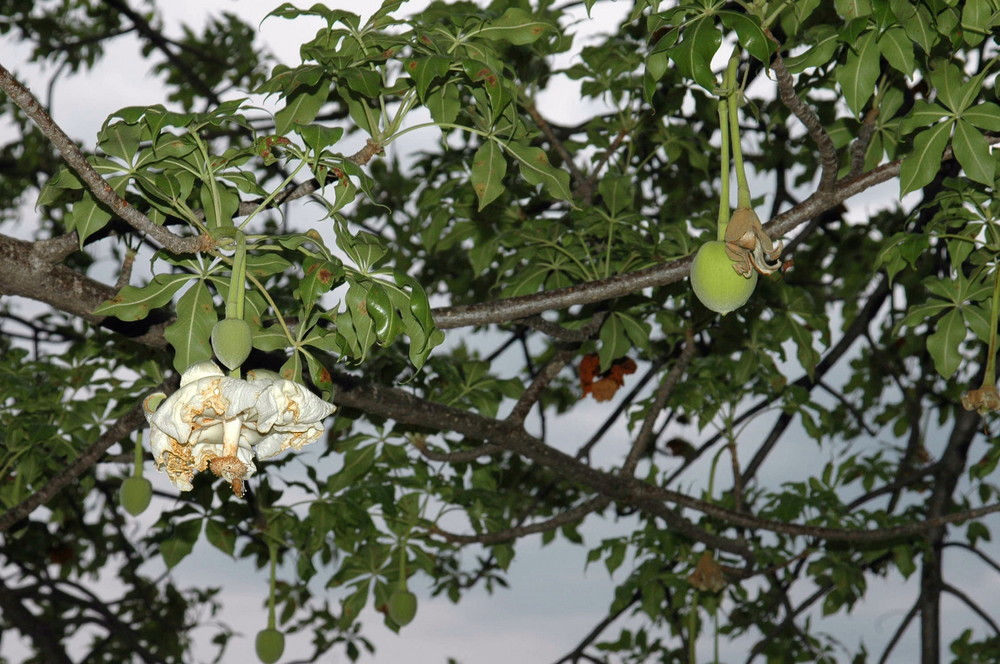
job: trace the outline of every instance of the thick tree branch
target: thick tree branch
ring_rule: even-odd
[[[431,533],[453,543],[471,544],[475,543],[484,544],[496,544],[510,541],[530,535],[549,531],[578,521],[589,514],[600,510],[610,504],[610,500],[604,497],[599,497],[587,501],[577,506],[550,518],[536,523],[518,526],[501,531],[471,535],[465,535],[449,532],[434,526],[430,529]]]
[[[351,377],[338,375],[334,379],[339,388],[334,397],[335,403],[391,418],[400,423],[454,431],[472,438],[502,446],[560,474],[565,480],[586,486],[610,499],[639,508],[651,514],[665,519],[674,528],[688,536],[722,550],[744,556],[750,554],[746,544],[710,533],[696,526],[669,505],[690,509],[737,527],[763,530],[785,535],[811,537],[829,541],[864,543],[882,542],[916,535],[943,528],[949,524],[978,518],[1000,511],[1000,503],[932,517],[922,521],[889,528],[839,528],[789,523],[757,517],[629,477],[611,474],[589,466],[561,451],[548,446],[530,434],[506,423],[452,407],[425,401],[402,390],[362,383]]]
[[[68,165],[77,173],[97,200],[103,203],[122,219],[137,230],[150,236],[171,252],[181,254],[194,253],[209,249],[213,244],[208,236],[178,236],[156,224],[145,215],[116,194],[108,182],[93,168],[86,156],[55,122],[30,91],[24,86],[4,67],[0,64],[0,87],[34,122],[59,151]]]

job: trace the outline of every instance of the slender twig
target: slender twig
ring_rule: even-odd
[[[876,107],[871,109],[867,112],[854,141],[851,146],[851,163],[849,175],[854,176],[860,174],[864,167],[865,158],[867,151],[876,129],[876,121],[879,115],[879,109]]]
[[[555,661],[554,664],[574,663],[584,656],[585,649],[611,624],[620,617],[641,599],[641,593],[636,591],[628,602],[619,607],[616,611],[610,613],[599,621],[577,645],[574,649],[558,660]]]
[[[695,347],[692,331],[687,330],[683,347],[674,365],[666,375],[656,391],[653,401],[640,429],[620,471],[621,475],[632,475],[639,461],[647,451],[652,440],[656,420],[665,407],[675,387],[686,370],[694,355]]]
[[[80,149],[57,124],[29,90],[23,85],[4,67],[0,64],[0,87],[28,117],[32,119],[42,132],[60,152],[66,162],[80,177],[94,196],[135,229],[148,235],[172,252],[180,254],[194,253],[211,248],[212,242],[209,237],[191,236],[185,237],[179,236],[156,224],[140,211],[128,204],[94,168]]]
[[[532,408],[539,399],[543,391],[548,385],[562,370],[576,354],[575,350],[558,350],[538,373],[516,402],[507,418],[508,423],[523,425],[525,419]]]
[[[919,609],[919,602],[915,601],[905,617],[897,627],[885,648],[877,664],[885,664],[888,660],[889,656],[902,637],[906,630],[913,620]]]
[[[1000,636],[1000,627],[984,609],[977,604],[974,600],[961,590],[949,584],[943,583],[942,590],[956,597],[990,626],[995,635]]]
[[[969,551],[976,555],[986,564],[999,574],[1000,572],[1000,563],[994,560],[977,548],[966,543],[957,541],[951,541],[943,543],[942,548],[955,547]]]
[[[795,92],[794,85],[791,75],[786,68],[780,53],[776,53],[772,66],[776,77],[779,96],[783,103],[804,125],[809,135],[815,143],[819,152],[819,159],[821,167],[821,174],[818,188],[821,192],[830,190],[836,184],[839,161],[836,149],[832,140],[814,110],[802,101]]]

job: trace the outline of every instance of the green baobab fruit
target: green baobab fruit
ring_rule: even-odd
[[[152,494],[152,486],[150,481],[142,477],[134,476],[125,479],[122,483],[119,494],[120,504],[130,515],[137,516],[146,510],[150,503]]]
[[[417,599],[415,595],[407,590],[396,590],[391,595],[388,601],[388,616],[398,625],[402,627],[410,623],[415,616],[417,608]]]
[[[273,664],[278,661],[283,653],[284,647],[284,636],[282,632],[274,628],[268,628],[261,631],[257,634],[255,643],[257,656],[263,664]]]
[[[690,277],[693,289],[697,297],[707,308],[724,315],[738,308],[746,303],[755,288],[758,276],[756,271],[752,271],[748,277],[744,277],[734,269],[734,264],[726,251],[726,243],[722,241],[710,241],[701,246],[693,262]]]
[[[211,334],[211,341],[214,352],[223,365],[232,370],[242,365],[249,355],[252,348],[252,332],[249,326],[244,320],[235,318],[227,318],[216,322]]]

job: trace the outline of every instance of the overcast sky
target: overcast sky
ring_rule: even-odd
[[[379,649],[371,661],[442,664],[451,656],[463,664],[550,663],[567,652],[604,616],[612,599],[613,584],[600,561],[585,572],[586,552],[603,538],[626,532],[628,525],[590,519],[582,529],[588,546],[575,548],[560,541],[542,548],[538,537],[522,540],[509,578],[511,587],[490,597],[478,589],[456,606],[444,599],[427,597],[425,581],[416,576],[413,587],[422,601],[416,619],[397,636],[381,626],[381,618],[370,609],[364,619],[367,635]],[[164,102],[160,84],[150,74],[150,62],[140,57],[138,43],[130,37],[122,37],[109,44],[107,56],[93,73],[58,83],[53,99],[53,116],[71,136],[92,147],[95,135],[108,114],[124,106]],[[225,608],[220,618],[244,635],[230,645],[225,662],[254,662],[253,637],[265,625],[266,575],[246,562],[235,562],[203,542],[174,570],[180,584],[221,585]],[[829,623],[850,646],[863,638],[871,651],[878,652],[916,597],[916,584],[891,577],[883,581],[871,580],[869,598],[851,616],[835,618]],[[233,11],[255,26],[277,2],[254,0],[175,0],[161,3],[174,36],[181,18],[198,28],[207,12]],[[803,442],[800,452],[768,459],[761,480],[776,483],[801,479],[829,458],[799,430],[786,435]],[[261,37],[282,63],[297,65],[299,43],[312,35],[319,24],[271,18],[261,25]],[[600,425],[615,405],[591,402],[560,425],[561,436],[551,444],[572,451]],[[569,122],[586,116],[593,108],[576,98],[575,85],[566,81],[541,99],[542,112]],[[0,41],[0,62],[22,75],[38,94],[45,90],[49,74],[22,64],[28,49],[7,39]],[[592,33],[613,28],[630,4],[601,2],[594,6],[594,16],[580,24],[580,32]],[[996,585],[982,566],[964,564],[954,583],[982,594]],[[771,423],[771,415],[756,420],[743,434],[741,456],[748,458]],[[619,424],[598,451],[609,461],[626,446],[630,434]],[[892,198],[898,190],[893,183],[851,206],[861,218],[879,198]],[[412,133],[392,147],[401,152],[436,142],[433,134]],[[309,654],[308,636],[288,640],[285,661]],[[892,662],[915,662],[915,641],[910,637],[895,652]],[[981,623],[950,605],[948,597],[942,614],[980,629]],[[745,647],[740,643],[722,646],[722,660],[743,662]],[[332,2],[326,5],[359,11],[359,6],[371,11],[378,6],[374,1]],[[711,636],[702,639],[700,661],[708,661],[711,651]],[[160,473],[147,473],[161,489],[173,491]],[[782,366],[791,381],[802,373],[793,363]],[[26,237],[35,229],[7,227],[2,231]],[[158,559],[146,562],[147,575],[163,567]],[[338,654],[323,658],[324,662],[347,661]],[[997,602],[988,596],[976,598],[996,608]],[[615,624],[604,636],[614,638],[619,628]],[[208,648],[198,661],[208,661],[213,651]],[[964,554],[948,552],[959,564]],[[213,634],[206,630],[201,636],[206,643]],[[627,572],[627,565],[617,573],[619,581]],[[939,441],[927,441],[932,452]]]

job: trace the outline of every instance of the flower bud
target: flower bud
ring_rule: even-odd
[[[395,623],[401,627],[410,623],[415,616],[417,608],[417,599],[415,595],[407,590],[396,590],[391,595],[388,601],[388,615]]]
[[[211,343],[216,356],[223,365],[232,370],[242,365],[249,355],[252,348],[252,332],[248,324],[243,319],[227,318],[216,322],[211,334]]]
[[[273,664],[279,660],[283,653],[284,649],[284,636],[282,632],[273,628],[268,628],[258,632],[255,643],[257,657],[265,664]]]
[[[151,482],[147,479],[140,477],[133,476],[125,479],[122,483],[119,494],[119,500],[122,507],[131,515],[136,516],[144,512],[151,502],[152,490]]]

